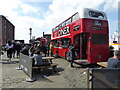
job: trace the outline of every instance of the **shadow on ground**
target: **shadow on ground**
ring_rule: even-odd
[[[75,64],[73,68],[100,68],[101,66],[97,64],[90,64],[86,65],[80,64]]]
[[[40,80],[47,82],[45,81],[50,82],[54,82],[50,80],[46,77],[53,76],[60,75],[59,72],[64,71],[64,69],[60,67],[59,67],[57,68],[56,69],[56,73],[52,71],[54,70],[50,69],[44,69],[40,70],[38,69],[34,71],[34,77],[35,77],[37,81],[42,81]]]
[[[20,62],[18,61],[14,61],[16,60],[12,61],[12,59],[10,63],[8,59],[2,59],[2,61],[0,61],[0,63],[5,64],[16,64]]]

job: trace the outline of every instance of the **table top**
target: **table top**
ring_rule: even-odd
[[[107,62],[98,62],[97,64],[104,67],[107,67]]]

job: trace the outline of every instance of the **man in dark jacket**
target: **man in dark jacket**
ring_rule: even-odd
[[[70,52],[69,50],[70,54],[70,61],[71,67],[75,67],[73,65],[74,60],[76,60],[76,51],[73,43],[69,48]]]
[[[19,41],[17,42],[16,43],[16,47],[17,55],[17,59],[19,57],[21,49],[22,49],[22,47]]]

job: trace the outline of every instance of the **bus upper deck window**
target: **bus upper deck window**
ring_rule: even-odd
[[[63,28],[65,26],[65,22],[63,22],[62,25]]]
[[[59,30],[62,26],[61,23],[58,27]]]
[[[77,12],[72,18],[72,22],[73,22],[79,19],[79,14]]]
[[[66,23],[65,21],[66,25],[67,25],[71,23],[71,18],[67,20],[66,19]]]
[[[104,15],[103,14],[99,12],[89,11],[89,16],[91,17],[100,18],[98,19],[103,19],[104,17]]]

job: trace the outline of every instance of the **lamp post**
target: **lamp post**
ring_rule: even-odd
[[[32,28],[28,29],[30,30],[30,42],[31,40],[32,32]]]

